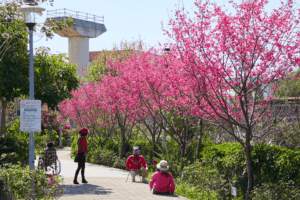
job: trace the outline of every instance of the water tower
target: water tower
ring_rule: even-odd
[[[66,9],[59,9],[55,10],[47,11],[47,17],[46,21],[51,18],[61,22],[62,20],[66,20],[67,18],[72,17],[75,24],[71,27],[64,28],[61,30],[57,30],[57,34],[63,37],[68,37],[68,52],[69,62],[72,63],[77,64],[77,70],[76,72],[81,78],[82,74],[82,69],[87,67],[89,62],[89,39],[98,37],[98,36],[107,31],[104,22],[104,17],[93,15],[86,13],[79,12]],[[48,23],[46,26],[50,26]]]

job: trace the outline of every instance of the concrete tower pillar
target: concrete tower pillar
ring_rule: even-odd
[[[77,68],[76,73],[80,76],[82,76],[82,69],[84,69],[88,66],[89,62],[89,38],[87,37],[69,37],[68,40],[68,50],[69,62],[71,63],[75,63],[77,64]]]
[[[82,13],[77,11],[73,11],[66,9],[58,9],[51,11],[47,10],[47,17],[46,22],[51,19],[54,19],[61,22],[71,17],[74,23],[71,27],[65,27],[61,29],[63,30],[58,29],[56,33],[61,36],[68,38],[68,52],[69,62],[77,65],[76,73],[82,78],[82,69],[87,69],[89,62],[89,38],[95,38],[107,31],[104,24],[104,17],[100,17],[95,15],[91,15],[87,13]],[[46,26],[53,26],[49,23],[46,23]]]

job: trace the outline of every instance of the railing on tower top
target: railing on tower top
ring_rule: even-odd
[[[90,14],[77,11],[70,10],[66,9],[58,9],[54,10],[48,10],[47,13],[47,18],[64,17],[70,17],[78,19],[80,19],[97,23],[104,23],[104,16],[101,17],[101,16],[92,15]]]

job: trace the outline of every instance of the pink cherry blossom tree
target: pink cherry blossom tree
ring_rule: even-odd
[[[77,90],[72,92],[73,98],[69,100],[66,100],[60,103],[61,109],[61,118],[64,119],[69,118],[73,120],[77,124],[81,127],[89,127],[90,131],[91,144],[95,146],[102,146],[112,134],[115,128],[116,123],[115,123],[114,119],[109,110],[107,110],[106,104],[103,103],[103,91],[100,85],[89,83],[88,85],[84,84]]]
[[[209,1],[199,0],[195,2],[197,8],[194,19],[188,18],[188,13],[183,8],[175,12],[175,19],[171,19],[169,24],[171,28],[165,32],[171,40],[167,45],[172,48],[172,57],[181,59],[182,65],[171,63],[181,71],[181,79],[187,87],[178,87],[178,82],[173,83],[172,86],[190,98],[186,99],[186,104],[190,103],[198,108],[194,110],[197,115],[204,116],[207,121],[222,128],[225,132],[235,138],[245,148],[248,179],[247,199],[249,199],[254,184],[251,161],[251,141],[256,138],[263,138],[272,130],[274,118],[280,110],[273,110],[271,106],[274,96],[266,96],[266,92],[277,80],[281,80],[300,63],[299,52],[300,33],[299,28],[299,9],[294,8],[294,1],[290,0],[286,3],[282,2],[280,7],[269,14],[264,9],[268,0],[245,0],[239,4],[229,1],[235,10],[236,14],[229,14],[223,8]]]
[[[147,119],[153,121],[163,129],[179,144],[181,152],[181,171],[184,166],[185,148],[193,141],[189,136],[192,126],[193,128],[197,117],[191,115],[193,107],[189,104],[185,104],[187,97],[183,95],[177,90],[172,87],[171,81],[178,81],[179,74],[177,68],[167,68],[167,60],[162,56],[154,56],[151,51],[146,51],[138,56],[130,58],[125,62],[121,63],[112,62],[110,70],[116,71],[118,75],[115,79],[116,86],[112,86],[109,88],[117,88],[119,94],[124,95],[115,99],[127,99],[122,106],[130,111],[130,118],[135,120],[135,121],[144,123],[149,130],[152,136],[152,147],[153,152],[155,152],[155,144],[157,143],[158,137],[155,139],[156,132],[152,132],[147,123]],[[168,112],[172,117],[166,117],[164,113],[163,109],[168,111]],[[168,129],[161,123],[164,118],[167,122]],[[181,85],[182,87],[186,87],[185,85]],[[172,119],[176,117],[176,121]],[[113,93],[116,94],[115,90]]]

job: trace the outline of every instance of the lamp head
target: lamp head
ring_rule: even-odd
[[[167,51],[170,51],[170,48],[166,48],[163,50]]]
[[[34,3],[30,0],[27,0],[29,1],[25,1],[29,3],[25,5],[23,5],[17,8],[17,11],[21,13],[25,13],[26,23],[29,24],[35,24],[35,14],[38,13],[39,13],[45,10],[45,9],[33,4]]]
[[[34,0],[23,0],[24,3],[29,4],[34,4]]]

